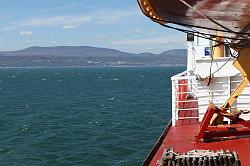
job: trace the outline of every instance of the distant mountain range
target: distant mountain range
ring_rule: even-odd
[[[66,66],[70,67],[75,66],[178,66],[182,66],[186,65],[186,61],[187,49],[175,49],[166,51],[159,54],[148,53],[144,53],[136,54],[124,52],[112,49],[92,47],[88,46],[67,46],[45,47],[30,47],[22,50],[14,51],[4,51],[0,52],[0,67],[62,67]]]

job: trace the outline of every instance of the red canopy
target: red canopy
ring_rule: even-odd
[[[161,24],[174,23],[181,25],[188,26],[200,32],[205,33],[216,35],[217,34],[227,37],[238,38],[248,38],[249,41],[250,25],[250,0],[139,0],[139,3],[145,15],[146,15],[155,21],[161,23]]]

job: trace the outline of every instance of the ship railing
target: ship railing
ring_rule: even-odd
[[[183,125],[197,123],[202,120],[205,113],[210,102],[219,107],[223,105],[230,95],[241,82],[243,78],[239,75],[231,76],[224,76],[213,78],[211,86],[207,86],[206,82],[200,81],[195,75],[187,71],[178,74],[172,77],[171,76],[172,84],[172,125],[174,126],[179,125]],[[237,99],[237,100],[231,108],[232,110],[235,109],[246,110],[250,111],[250,83],[242,93]],[[244,114],[240,116],[246,120],[250,120],[250,114]],[[228,121],[229,124],[231,122],[227,119],[224,119],[224,121]]]
[[[178,74],[172,77],[171,76],[172,86],[172,124],[173,126],[180,125],[179,122],[183,123],[184,122],[186,124],[193,123],[197,122],[199,117],[198,114],[198,98],[197,100],[198,86],[199,82],[196,80],[196,76],[191,73],[187,71]]]
[[[199,120],[200,122],[203,118],[208,107],[208,103],[213,103],[215,106],[220,107],[225,103],[232,93],[240,83],[241,83],[242,79],[241,75],[235,75],[231,76],[226,75],[218,77],[213,77],[210,86],[207,86],[207,82],[205,81],[199,81],[200,84],[197,84],[198,88],[197,98],[198,98],[199,116]],[[250,96],[250,85],[248,85],[243,91],[241,95],[239,95],[236,101],[229,111],[229,112],[235,110],[233,109],[245,110],[249,108],[250,108],[250,102],[249,104]],[[241,117],[242,118],[246,120],[250,120],[250,114],[242,114]],[[232,122],[227,118],[224,118],[224,122],[225,120],[228,124]]]

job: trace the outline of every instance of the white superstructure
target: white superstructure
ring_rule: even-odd
[[[172,109],[173,125],[175,125],[175,121],[179,119],[178,113],[181,109],[178,103],[186,102],[184,100],[180,101],[179,95],[186,93],[188,97],[192,96],[194,101],[198,102],[197,108],[191,108],[198,110],[198,115],[199,121],[201,121],[210,101],[216,106],[221,107],[226,101],[230,95],[239,84],[242,80],[240,73],[233,65],[235,58],[231,56],[231,52],[233,54],[235,53],[232,49],[230,54],[229,51],[225,51],[224,57],[219,58],[215,59],[211,57],[212,43],[208,40],[202,38],[194,37],[194,41],[187,41],[187,70],[182,73],[176,75],[172,77]],[[247,110],[250,109],[250,85],[249,85],[238,98],[234,105],[232,109],[235,108],[243,110]],[[184,86],[180,80],[186,80],[184,84],[188,87],[188,91],[184,92],[179,90],[181,86]],[[250,120],[250,114],[244,114],[240,116],[246,120]],[[198,118],[196,117],[184,117],[187,118]]]

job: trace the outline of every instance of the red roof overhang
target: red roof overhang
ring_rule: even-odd
[[[231,37],[238,37],[244,33],[250,33],[250,0],[186,0],[138,0],[142,10],[144,14],[151,18],[152,20],[161,24],[173,23],[190,27],[200,32],[205,33],[216,35],[217,34],[224,36]]]

